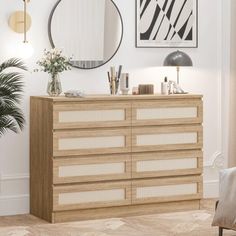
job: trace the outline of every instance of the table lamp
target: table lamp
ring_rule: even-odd
[[[164,62],[164,66],[169,66],[178,68],[177,69],[177,83],[179,86],[179,77],[180,67],[184,67],[189,66],[187,67],[193,66],[193,63],[190,57],[185,53],[181,51],[177,50],[177,51],[171,53],[165,58]]]

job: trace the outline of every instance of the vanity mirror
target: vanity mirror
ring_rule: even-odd
[[[59,0],[54,7],[49,18],[49,37],[52,47],[60,48],[68,56],[72,56],[72,66],[83,69],[92,69],[103,65],[109,61],[115,55],[119,48],[123,37],[123,23],[121,15],[118,8],[112,0]]]

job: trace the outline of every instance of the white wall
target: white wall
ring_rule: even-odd
[[[194,64],[194,68],[181,69],[181,83],[186,90],[192,93],[199,93],[204,95],[204,157],[205,173],[204,177],[205,187],[205,196],[217,195],[217,188],[218,170],[211,167],[217,157],[219,161],[222,156],[222,134],[222,123],[224,120],[222,117],[222,103],[224,96],[222,92],[222,11],[221,0],[199,0],[199,47],[196,49],[188,49],[184,50],[192,57]],[[175,79],[176,73],[174,69],[169,69],[161,67],[164,59],[168,53],[173,51],[173,49],[139,49],[135,48],[135,0],[117,0],[115,1],[119,8],[123,17],[124,25],[124,37],[123,42],[117,54],[109,63],[102,67],[94,70],[82,70],[74,69],[61,75],[63,89],[66,90],[73,88],[81,89],[87,93],[109,93],[106,72],[109,66],[123,64],[125,71],[130,72],[131,82],[131,87],[143,83],[151,83],[155,84],[156,92],[160,91],[160,84],[165,75],[170,79]],[[28,189],[29,169],[29,96],[34,95],[41,95],[45,94],[48,75],[43,73],[27,73],[25,79],[25,92],[24,103],[22,104],[27,120],[27,124],[24,132],[18,135],[10,133],[0,139],[0,171],[1,175],[0,184],[0,215],[22,213],[28,212],[28,205],[29,193]],[[35,52],[34,57],[27,61],[31,69],[35,68],[35,61],[41,56],[43,49],[50,47],[47,35],[47,20],[51,10],[56,0],[41,0],[39,1],[31,1],[29,7],[29,11],[32,17],[33,23],[32,27],[28,35],[30,40],[34,46]],[[0,61],[8,57],[9,47],[13,47],[21,38],[8,28],[7,21],[10,13],[14,11],[22,8],[22,1],[17,1],[0,0]]]

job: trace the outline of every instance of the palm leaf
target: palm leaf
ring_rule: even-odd
[[[12,119],[8,117],[1,117],[0,120],[0,137],[4,134],[9,130],[13,131],[13,132],[17,133],[18,131],[16,124],[13,119]]]
[[[6,69],[9,68],[15,67],[16,68],[24,70],[27,70],[27,68],[22,60],[17,58],[12,58],[4,62],[0,65],[0,72],[1,72]]]
[[[19,127],[22,131],[23,127],[23,125],[25,122],[24,116],[20,108],[19,108],[14,105],[12,106],[2,107],[4,108],[0,110],[0,117],[4,117],[15,121],[15,122]]]
[[[23,129],[25,123],[25,119],[22,110],[18,106],[20,103],[22,96],[23,88],[23,84],[22,79],[23,77],[21,73],[15,72],[4,73],[4,70],[8,68],[16,68],[26,70],[26,67],[23,62],[19,59],[13,58],[5,62],[0,65],[0,138],[4,134],[9,130],[14,131],[12,132],[18,133],[18,131]]]
[[[3,74],[5,73],[0,73],[0,97],[1,97],[0,101],[0,105],[4,105],[4,101],[5,102],[8,100],[13,101],[11,102],[19,103],[22,96],[23,88],[23,82],[20,80],[23,78],[21,74],[17,73],[9,73]]]

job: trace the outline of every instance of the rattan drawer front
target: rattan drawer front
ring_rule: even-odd
[[[136,152],[143,151],[149,151],[170,150],[201,149],[203,140],[202,129],[201,125],[187,125],[183,126],[171,126],[167,127],[163,126],[158,127],[156,126],[152,127],[132,128],[132,151]]]
[[[100,156],[85,157],[71,158],[57,158],[53,160],[53,180],[54,184],[72,183],[81,182],[99,181],[108,180],[114,180],[131,179],[131,156],[126,154],[122,154],[124,155]]]
[[[189,176],[187,177],[182,177],[168,178],[158,179],[140,180],[132,181],[132,204],[152,203],[157,202],[161,202],[180,201],[185,200],[202,199],[202,176]]]
[[[56,211],[66,210],[85,209],[101,207],[107,207],[125,205],[131,205],[131,181],[125,181],[123,182],[113,182],[90,184],[79,185],[63,186],[54,186],[53,191],[53,195],[54,201],[53,210]]]
[[[54,148],[53,155],[56,156],[81,155],[99,154],[120,153],[129,152],[131,149],[131,138],[130,136],[131,132],[130,128],[117,129],[113,129],[109,129],[101,130],[102,129],[71,131],[60,131],[54,132],[53,136],[54,140]]]
[[[203,108],[201,99],[195,99],[185,100],[178,99],[174,100],[153,101],[143,102],[133,102],[132,107],[132,125],[156,125],[177,124],[187,124],[202,123],[203,117]]]
[[[60,104],[54,105],[54,110],[53,114],[54,118],[54,126],[53,124],[54,129],[82,128],[110,127],[130,126],[131,122],[131,103],[119,103],[115,104],[110,102],[99,103],[69,104]]]
[[[158,177],[167,176],[175,176],[184,175],[197,174],[201,174],[203,170],[203,156],[202,151],[196,150],[191,151],[187,150],[185,151],[158,152],[142,153],[134,153],[132,156],[132,178]]]

